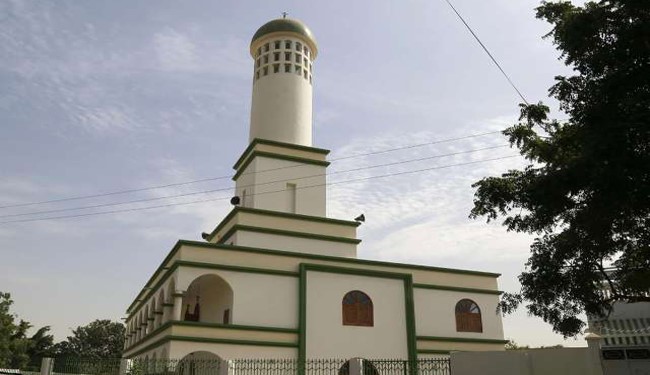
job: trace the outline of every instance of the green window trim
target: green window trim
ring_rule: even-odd
[[[252,226],[236,224],[224,234],[218,244],[222,244],[230,238],[236,231],[245,231],[266,234],[277,235],[302,238],[325,241],[345,243],[357,245],[362,242],[362,240],[342,237],[314,234],[294,231],[274,229]]]
[[[415,361],[417,358],[417,351],[414,304],[412,275],[408,274],[382,271],[349,268],[334,266],[316,264],[300,263],[299,303],[299,335],[298,358],[300,362],[306,360],[306,332],[307,318],[306,314],[307,294],[307,274],[309,271],[366,276],[402,280],[404,284],[406,328],[407,338],[407,349],[409,360]]]

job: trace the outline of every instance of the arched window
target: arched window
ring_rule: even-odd
[[[462,299],[457,303],[455,308],[456,328],[458,332],[482,332],[481,312],[478,306],[474,301],[467,299]]]
[[[357,290],[348,292],[343,298],[342,303],[342,321],[343,325],[362,326],[374,326],[373,309],[373,303],[369,296],[362,292]]]

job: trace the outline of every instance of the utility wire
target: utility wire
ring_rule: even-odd
[[[529,103],[517,87],[509,76],[504,70],[487,48],[469,25],[462,16],[456,9],[449,0],[445,0],[447,3],[462,22],[468,30],[476,40],[494,63],[498,68],[507,80],[523,101],[529,106]]]
[[[110,196],[167,188],[223,179],[230,179],[232,175],[221,176],[201,179],[148,187],[121,190],[103,193],[55,199],[34,202],[30,202],[0,206],[0,209],[31,206],[36,205],[69,201]],[[352,155],[329,160],[330,162],[390,152],[450,142],[494,134],[502,132],[500,131],[492,131],[459,137],[451,138],[404,146],[382,150],[371,152]],[[261,173],[283,169],[292,168],[302,166],[302,164],[296,164],[294,165],[286,166],[254,172],[244,173],[241,176],[257,173]]]
[[[232,189],[232,187],[215,189],[179,194],[139,199],[121,202],[117,202],[58,209],[3,215],[0,215],[0,218],[5,218],[62,212],[114,206],[168,199],[203,194],[207,194],[222,191],[227,191]],[[345,170],[306,176],[296,178],[277,180],[256,184],[243,185],[239,188],[246,188],[276,183],[324,176],[363,170],[409,163],[451,156],[476,152],[505,147],[510,146],[507,144],[503,145],[499,145],[481,148],[431,156],[414,159],[410,159],[402,161],[362,167]]]
[[[41,218],[24,219],[0,222],[0,225],[4,224],[41,221],[50,220],[72,218],[119,213],[147,210],[166,207],[179,206],[230,199],[232,197],[228,196],[187,202],[173,203],[161,205],[145,207],[123,209],[108,211],[80,214],[72,215],[56,216]],[[399,172],[353,179],[326,183],[300,187],[296,187],[297,190],[324,186],[330,186],[376,179],[403,175],[423,172],[461,166],[476,164],[486,162],[518,157],[520,155],[510,155],[501,157],[480,160],[476,161],[438,166],[409,171]],[[251,196],[278,193],[285,191],[285,189],[273,191],[256,193],[249,195]]]

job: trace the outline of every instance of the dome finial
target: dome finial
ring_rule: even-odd
[[[286,18],[288,14],[286,11],[284,12],[282,12],[283,19],[287,19]]]

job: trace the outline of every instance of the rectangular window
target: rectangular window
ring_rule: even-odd
[[[269,43],[266,43],[264,46],[264,52],[268,52],[269,50]]]
[[[285,64],[284,67],[285,67],[285,71],[286,73],[290,73],[291,71],[291,64]]]
[[[280,54],[279,52],[275,52],[274,55],[274,61],[279,61],[280,59]]]
[[[268,55],[264,55],[263,58],[264,65],[265,63],[266,65],[269,61],[269,57]]]
[[[302,74],[302,70],[300,66],[299,65],[295,65],[295,72],[297,75],[301,75]]]
[[[285,49],[291,49],[291,41],[287,40],[285,42]]]
[[[223,324],[230,324],[230,309],[225,309],[223,315]]]
[[[273,71],[274,73],[278,73],[280,69],[280,64],[274,64],[273,67]]]
[[[259,68],[261,64],[261,60],[259,57],[256,62],[256,66]]]
[[[265,66],[263,69],[263,74],[264,76],[268,75],[268,66]]]
[[[309,82],[311,85],[312,81],[312,77],[313,76],[309,75]]]
[[[261,48],[258,48],[256,53],[256,57],[259,57],[261,53]]]
[[[307,79],[308,78],[308,74],[307,70],[303,70],[304,79]]]
[[[295,61],[296,63],[300,63],[301,61],[301,59],[300,54],[296,54],[295,57]]]
[[[286,189],[287,195],[286,197],[287,201],[287,211],[290,213],[296,213],[296,184],[294,183],[287,183]]]
[[[296,43],[295,48],[296,46],[296,51],[300,51],[302,50],[302,46],[301,43],[297,42]]]
[[[290,61],[291,59],[291,52],[285,52],[285,61]]]
[[[306,58],[303,58],[303,63],[305,66],[306,68],[308,65],[308,63]]]
[[[308,56],[308,49],[305,45],[303,50],[304,54]]]
[[[279,41],[275,41],[274,45],[274,49],[276,49],[276,50],[281,48],[281,42]]]
[[[260,78],[260,74],[259,69],[256,73],[256,79],[259,79]]]

